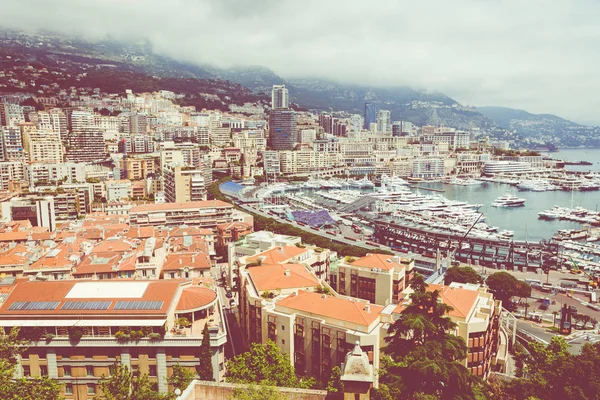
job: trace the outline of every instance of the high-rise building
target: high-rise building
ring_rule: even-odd
[[[43,130],[48,130],[49,129],[59,133],[62,141],[66,142],[68,133],[68,129],[67,118],[66,114],[60,109],[56,108],[48,111],[39,111],[39,112],[30,114],[30,120],[38,125],[39,128]]]
[[[0,103],[0,125],[5,126],[16,127],[20,123],[25,121],[23,110],[23,107],[17,104],[4,103]]]
[[[377,131],[383,133],[390,132],[392,131],[391,118],[391,112],[388,110],[380,110],[377,114],[376,120],[377,124]]]
[[[368,130],[370,129],[371,123],[375,123],[376,121],[376,114],[375,107],[372,103],[366,102],[364,108],[364,123],[363,127]]]
[[[359,114],[353,114],[351,118],[352,122],[352,130],[355,132],[360,132],[364,125],[364,118]]]
[[[195,169],[177,166],[164,171],[164,188],[166,201],[169,203],[183,203],[193,201],[199,201],[206,200],[206,189],[204,172],[200,169]]]
[[[66,156],[67,161],[80,162],[88,162],[101,161],[106,158],[106,148],[103,133],[92,127],[86,127],[81,130],[79,134],[71,134],[68,139],[69,145]]]
[[[72,133],[79,134],[85,130],[95,126],[95,121],[93,113],[89,111],[81,110],[75,110],[70,113],[71,131]]]
[[[129,130],[130,134],[147,134],[147,116],[144,114],[132,114],[129,118]]]
[[[38,130],[34,123],[21,123],[19,126],[21,130],[24,151],[27,155],[26,160],[30,163],[40,162],[55,163],[59,163],[63,162],[63,151],[59,133],[52,130]]]
[[[289,104],[288,89],[283,85],[273,85],[272,92],[272,100],[271,107],[273,110],[283,108],[288,108]]]
[[[296,116],[294,111],[289,109],[276,109],[271,112],[269,123],[269,147],[274,150],[289,150],[293,149],[296,143],[297,136],[296,131]]]

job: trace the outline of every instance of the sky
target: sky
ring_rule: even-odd
[[[261,65],[269,68],[285,79],[306,77],[331,79],[340,82],[384,87],[405,86],[444,93],[464,104],[479,106],[491,105],[519,108],[535,113],[551,113],[582,123],[600,125],[600,14],[600,2],[593,0],[564,1],[560,0],[403,0],[300,0],[0,0],[0,26],[28,30],[48,29],[93,39],[111,37],[122,40],[148,39],[156,52],[178,59],[223,67]]]

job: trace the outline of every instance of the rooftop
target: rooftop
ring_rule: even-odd
[[[440,285],[430,284],[427,289],[428,291],[439,290],[440,292],[440,299],[446,304],[454,309],[447,314],[455,317],[467,319],[471,312],[471,311],[476,303],[480,293],[477,291],[454,287]]]
[[[207,201],[198,201],[183,203],[175,203],[153,204],[149,204],[141,205],[134,207],[130,208],[130,213],[147,212],[153,212],[175,210],[196,209],[216,207],[223,207],[234,208],[231,204],[218,200],[209,200]]]
[[[275,306],[280,306],[319,316],[338,320],[368,327],[379,318],[379,316],[384,307],[382,306],[351,300],[339,297],[324,295],[318,293],[299,290],[297,294],[292,294],[277,302]]]
[[[302,248],[295,246],[287,246],[278,246],[255,255],[246,259],[247,263],[257,262],[262,259],[262,264],[276,264],[283,263],[308,251],[306,248]]]
[[[247,270],[252,279],[257,290],[260,292],[267,290],[300,288],[315,287],[320,285],[319,280],[310,273],[304,265],[298,264],[278,264],[276,265],[264,265],[248,268]]]

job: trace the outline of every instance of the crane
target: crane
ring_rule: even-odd
[[[480,213],[478,217],[463,236],[459,239],[457,246],[449,255],[449,259],[453,260],[454,258],[455,253],[461,248],[463,240],[466,238],[473,228],[479,221],[483,215],[483,213]],[[454,261],[453,261],[452,261],[452,265],[454,265]]]

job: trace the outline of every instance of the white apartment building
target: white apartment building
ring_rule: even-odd
[[[418,158],[413,160],[412,161],[411,177],[426,179],[435,178],[444,176],[445,172],[445,158]]]
[[[105,182],[107,202],[114,201],[127,200],[131,195],[132,185],[131,181],[127,180],[113,180]]]
[[[41,131],[32,123],[23,123],[18,125],[21,130],[24,150],[27,155],[27,162],[32,163],[40,162],[47,163],[63,163],[63,149],[59,133],[54,131],[48,130]]]
[[[423,140],[435,143],[446,142],[451,150],[454,151],[458,148],[464,148],[468,149],[470,145],[470,134],[466,132],[460,132],[453,128],[444,127],[434,128],[433,133],[429,131],[423,134]]]
[[[19,161],[8,161],[4,162],[0,162],[0,190],[9,190],[9,182],[13,181],[18,182],[23,181],[25,176],[24,169],[24,163]]]
[[[86,178],[85,169],[85,165],[80,163],[69,163],[51,164],[30,164],[25,167],[25,178],[31,186],[37,183],[44,182],[48,183],[52,181],[56,182],[61,181],[65,183],[85,182]]]
[[[4,161],[24,161],[25,155],[23,148],[23,144],[21,130],[19,127],[10,127],[4,126],[0,128],[2,133],[3,157],[2,157]]]

